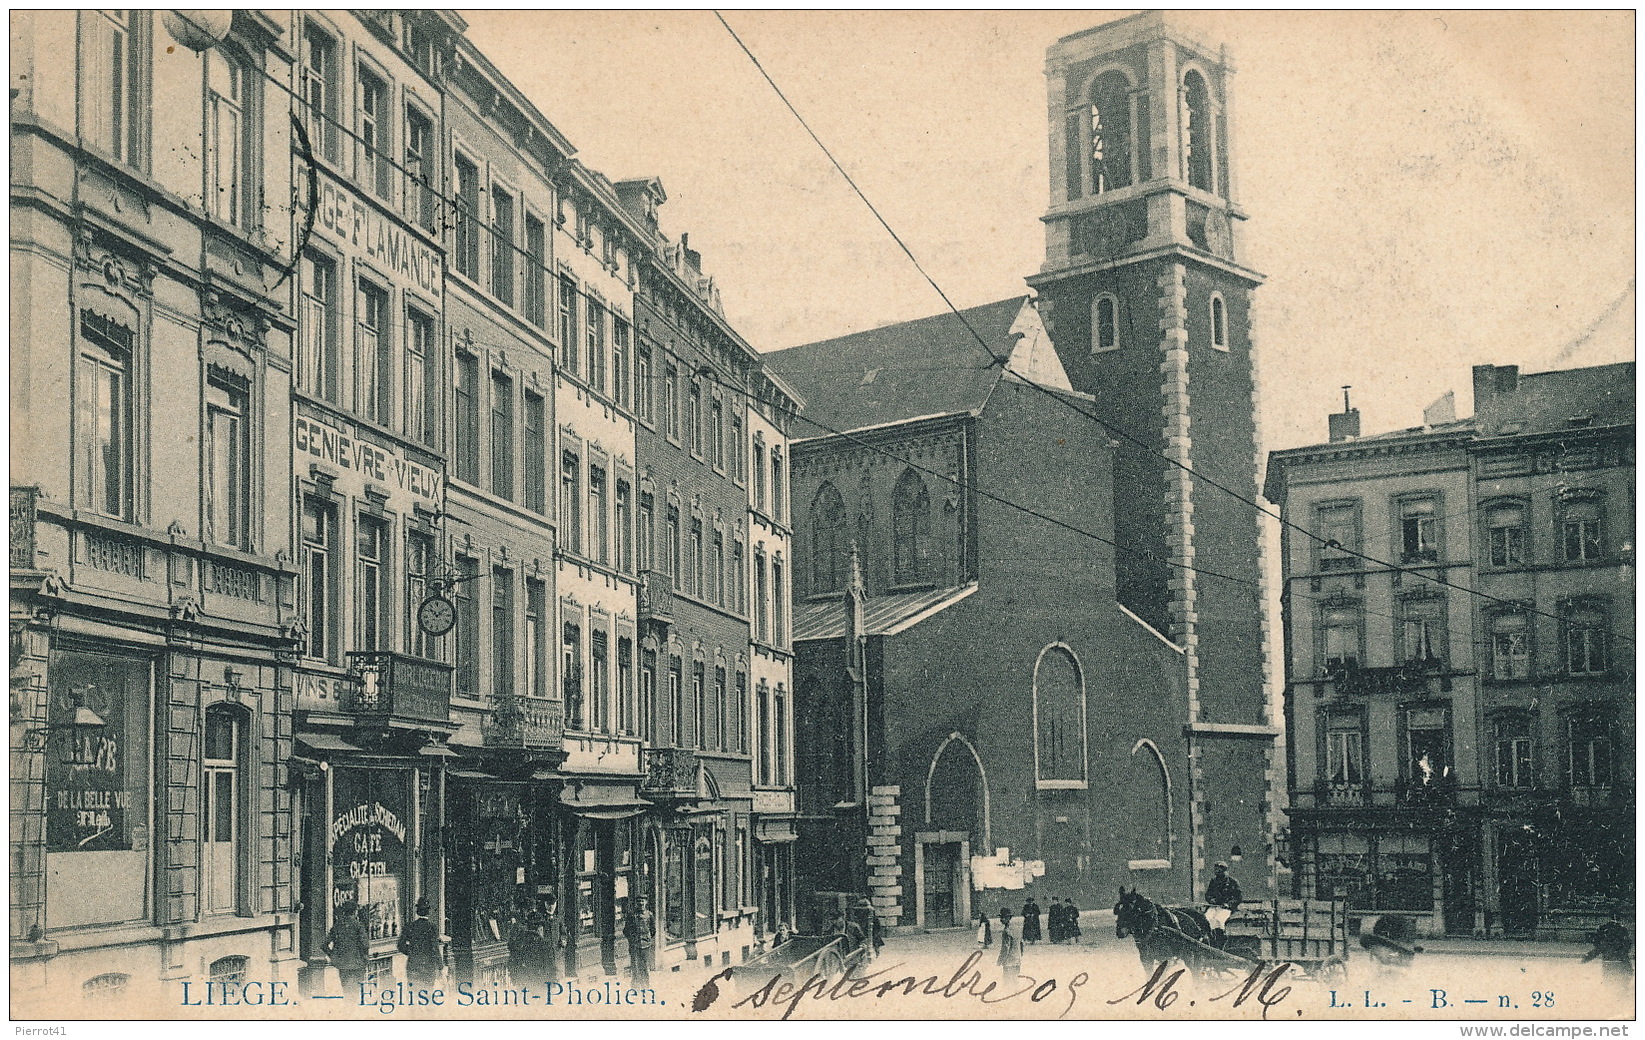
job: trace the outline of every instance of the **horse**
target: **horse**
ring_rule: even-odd
[[[1150,900],[1135,889],[1128,891],[1122,886],[1114,909],[1116,938],[1134,937],[1142,967],[1151,971],[1161,963],[1180,958],[1194,972],[1228,966],[1228,961],[1206,954],[1203,944],[1210,945],[1212,931],[1203,912],[1194,908],[1164,906]],[[1220,948],[1233,956],[1253,962],[1260,960],[1260,940],[1253,936],[1226,936]]]

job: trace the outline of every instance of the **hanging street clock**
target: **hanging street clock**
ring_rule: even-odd
[[[456,610],[454,604],[448,599],[439,595],[433,595],[422,601],[417,612],[417,619],[419,627],[428,634],[436,637],[443,636],[452,629],[456,620]]]

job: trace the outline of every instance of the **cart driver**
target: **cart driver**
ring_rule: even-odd
[[[1226,938],[1225,926],[1232,913],[1238,909],[1243,897],[1238,883],[1228,872],[1228,863],[1218,861],[1214,866],[1214,876],[1208,884],[1205,893],[1205,900],[1208,905],[1205,912],[1207,922],[1211,929],[1211,945],[1221,948]]]

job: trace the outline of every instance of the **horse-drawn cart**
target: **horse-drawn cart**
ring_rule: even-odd
[[[818,934],[786,934],[767,951],[737,967],[734,975],[740,984],[762,985],[774,975],[797,985],[814,976],[832,980],[873,957],[875,950],[874,938],[878,932],[873,910],[862,897],[840,893],[818,893],[818,906],[814,915],[813,928]]]
[[[1270,962],[1288,961],[1303,974],[1320,982],[1340,982],[1345,976],[1349,953],[1347,907],[1341,900],[1311,900],[1275,899],[1247,902],[1228,920],[1226,948],[1250,947],[1250,939],[1256,939],[1258,959]]]

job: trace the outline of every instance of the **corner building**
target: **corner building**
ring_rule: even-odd
[[[25,1017],[107,1017],[175,998],[177,982],[250,978],[296,980],[300,905],[290,782],[296,610],[288,458],[293,363],[290,129],[276,86],[292,72],[287,25],[257,12],[219,13],[216,47],[202,53],[173,43],[159,11],[33,11],[13,16],[11,251],[10,931],[12,1013]]]
[[[1224,50],[1194,40],[1155,11],[1064,37],[1047,52],[1052,203],[1046,215],[1046,263],[1028,282],[1038,291],[1046,326],[1073,389],[1092,395],[1087,410],[1115,426],[1114,486],[1128,489],[1115,503],[1114,539],[1128,549],[1114,557],[1119,601],[1185,651],[1192,844],[1189,896],[1200,899],[1213,861],[1229,860],[1249,896],[1271,895],[1275,866],[1273,835],[1283,799],[1279,701],[1266,605],[1263,537],[1258,520],[1259,468],[1253,294],[1263,277],[1245,264],[1238,226],[1248,217],[1238,203],[1230,90],[1234,73]],[[1195,564],[1228,577],[1195,573]]]

